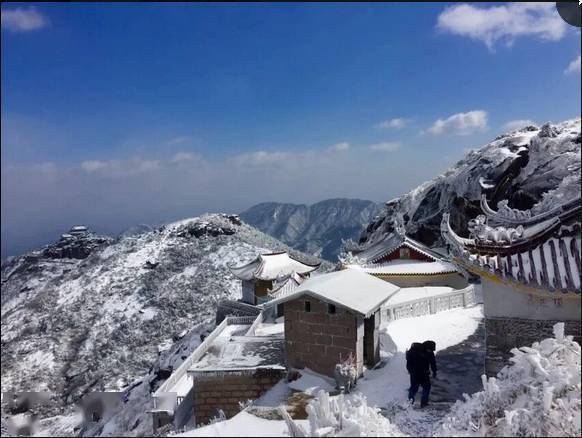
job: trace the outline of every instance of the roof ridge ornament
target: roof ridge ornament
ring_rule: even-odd
[[[524,230],[522,224],[515,228],[505,227],[492,227],[488,225],[486,215],[478,215],[476,218],[468,221],[468,228],[470,235],[470,237],[480,242],[507,243],[512,243],[523,238]]]

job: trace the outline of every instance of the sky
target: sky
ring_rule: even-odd
[[[311,203],[334,197],[360,198],[383,202],[408,191],[443,172],[469,150],[486,144],[500,133],[532,123],[556,122],[580,116],[580,31],[561,20],[553,3],[531,4],[410,3],[388,4],[224,4],[148,3],[114,4],[2,3],[1,212],[2,258],[54,241],[73,224],[86,224],[99,233],[114,234],[134,224],[156,224],[215,211],[239,212],[261,201]]]

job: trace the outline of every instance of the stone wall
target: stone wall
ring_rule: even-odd
[[[553,336],[553,326],[558,322],[565,322],[565,335],[574,335],[574,340],[581,344],[581,321],[533,320],[509,318],[486,318],[485,322],[486,334],[486,356],[485,371],[488,376],[495,376],[503,367],[509,363],[508,358],[511,357],[510,350],[515,347],[528,346],[534,343]]]
[[[345,359],[351,354],[356,358],[359,375],[363,372],[363,319],[338,306],[335,314],[329,314],[328,309],[328,304],[311,297],[302,297],[295,300],[286,302],[284,306],[285,321],[286,354],[287,366],[301,368],[307,367],[316,372],[333,377],[335,366],[341,359]],[[310,301],[311,312],[305,312],[305,301]]]
[[[239,403],[258,398],[282,379],[285,375],[285,370],[265,369],[258,369],[252,374],[245,374],[239,375],[232,373],[214,374],[206,376],[200,375],[195,376],[194,385],[194,398],[193,409],[196,425],[208,424],[210,420],[218,415],[218,409],[223,410],[227,418],[231,418],[241,410]]]
[[[364,359],[367,366],[372,367],[378,363],[380,359],[380,345],[379,338],[380,316],[380,312],[379,310],[368,318],[364,319]]]

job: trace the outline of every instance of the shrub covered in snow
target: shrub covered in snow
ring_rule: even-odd
[[[280,410],[288,426],[290,437],[330,437],[335,436],[339,437],[360,436],[370,437],[393,436],[403,436],[384,416],[382,416],[377,408],[368,406],[366,398],[359,394],[347,397],[342,394],[331,398],[327,392],[320,390],[316,398],[310,402],[306,409],[309,419],[310,431],[308,432],[292,420],[284,409]]]
[[[340,389],[345,391],[349,393],[356,384],[357,380],[357,370],[354,356],[350,353],[349,357],[345,361],[341,361],[340,363],[336,364],[334,371],[334,377],[336,384],[336,389]]]
[[[564,323],[559,323],[554,326],[554,338],[546,339],[531,346],[512,350],[511,364],[505,367],[496,378],[487,378],[482,375],[484,390],[469,396],[465,395],[466,400],[457,402],[441,426],[440,433],[444,436],[581,436],[581,347],[570,336],[564,337]]]

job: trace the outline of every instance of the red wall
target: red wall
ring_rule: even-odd
[[[409,255],[410,253],[409,259],[414,260],[430,262],[434,261],[434,260],[419,252],[407,247],[403,246],[377,261],[378,264],[388,262],[396,259],[400,259],[400,249],[405,248],[409,249]]]

